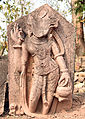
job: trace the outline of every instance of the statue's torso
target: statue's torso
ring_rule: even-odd
[[[34,69],[35,73],[37,73],[39,75],[46,75],[54,70],[58,67],[56,63],[52,58],[52,45],[53,41],[52,40],[48,40],[48,38],[47,37],[39,38],[38,38],[34,36],[30,38],[27,40],[27,47],[28,51],[34,58]]]

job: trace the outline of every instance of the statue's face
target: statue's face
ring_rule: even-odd
[[[58,25],[58,18],[56,18],[55,14],[53,13],[55,12],[53,12],[47,8],[43,8],[45,9],[40,9],[40,10],[34,13],[34,12],[28,15],[28,24],[29,28],[28,26],[29,29],[28,34],[29,34],[33,33],[36,37],[40,37],[39,38],[44,36],[48,34],[48,32],[52,30],[51,28],[57,27]]]

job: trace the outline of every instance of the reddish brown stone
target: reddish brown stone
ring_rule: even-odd
[[[52,33],[54,34],[52,34],[56,40],[54,41],[58,43],[58,45],[59,45],[57,49],[53,47],[53,52],[55,56],[56,57],[58,56],[56,55],[63,55],[63,51],[64,51],[61,41],[63,42],[65,48],[65,52],[64,57],[60,58],[55,58],[58,64],[61,68],[60,70],[63,72],[68,72],[69,72],[70,76],[73,82],[74,64],[74,29],[72,25],[68,22],[63,17],[50,7],[48,5],[44,5],[37,9],[33,12],[28,15],[30,16],[24,16],[19,19],[13,23],[8,26],[8,31],[9,51],[9,98],[10,110],[10,114],[14,114],[23,113],[23,110],[27,115],[30,105],[30,94],[32,95],[31,91],[33,80],[32,78],[34,74],[33,69],[35,61],[34,59],[35,55],[33,56],[31,56],[31,50],[28,54],[29,59],[25,59],[27,58],[26,52],[29,51],[29,48],[32,48],[32,51],[34,47],[31,47],[30,41],[31,42],[37,43],[38,41],[35,39],[37,38],[49,34],[48,32],[52,24],[55,29]],[[66,110],[70,108],[72,104],[72,96],[71,96],[67,98],[70,101],[62,101],[61,103],[56,99],[54,99],[52,107],[50,111],[50,113],[54,113],[57,110],[61,110],[61,107]],[[22,30],[22,33],[24,33],[26,37],[24,42],[22,42],[23,37],[18,37],[18,39],[14,38],[16,37],[16,30],[10,34],[11,30],[16,27],[15,23],[17,23]],[[25,73],[27,78],[20,83],[20,79],[21,75],[22,74],[22,80],[24,75],[22,72],[23,68],[23,65],[25,68],[25,64],[24,63],[26,63],[26,73]],[[58,73],[58,69],[57,68],[56,79],[58,79],[58,77],[63,75],[65,78],[69,77],[68,74]],[[42,100],[38,103],[37,108],[38,113],[39,111],[42,112],[42,108],[43,109],[41,105],[42,104]],[[50,73],[50,70],[46,70],[42,72],[40,68],[41,73],[37,74],[39,75],[44,74],[46,71]],[[47,18],[42,22],[40,22],[40,19],[42,19],[46,16]],[[56,20],[56,22],[52,21],[51,21],[54,17]],[[34,99],[37,93],[35,90],[35,92]],[[48,17],[45,15],[51,16],[53,18]],[[29,109],[33,110],[36,106],[32,108]],[[59,46],[61,50],[61,51],[58,50]],[[42,55],[43,52],[42,52],[38,55]],[[71,82],[69,82],[70,87],[71,86]],[[24,106],[23,101],[25,101],[25,105]],[[43,45],[44,49],[45,48],[47,47]],[[68,106],[66,106],[68,102],[69,108],[68,107]],[[23,63],[21,61],[23,57]],[[37,84],[38,88],[40,84]],[[46,25],[46,20],[48,21]],[[16,40],[21,40],[19,42]],[[51,38],[51,35],[48,37]],[[45,98],[45,95],[42,97]],[[35,102],[35,106],[36,104],[37,102]],[[31,18],[34,17],[35,19]],[[66,62],[66,65],[65,67],[65,63]],[[55,73],[51,75],[53,75],[56,73],[54,72]],[[53,24],[50,23],[53,22]],[[38,25],[39,23],[40,25],[40,26]],[[61,54],[58,53],[61,52]],[[65,58],[65,62],[64,62],[64,60]],[[46,60],[45,64],[47,62]],[[50,96],[51,95],[47,96],[50,97]],[[20,32],[19,30],[18,33]],[[36,89],[37,91],[37,86]],[[56,102],[56,107],[55,105]],[[39,17],[39,21],[38,19]],[[30,26],[31,24],[31,28]],[[13,34],[13,38],[12,36]],[[23,48],[24,46],[24,50]],[[68,71],[67,70],[68,67]],[[25,82],[26,80],[26,84]]]

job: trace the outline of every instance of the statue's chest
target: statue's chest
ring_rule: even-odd
[[[41,39],[35,38],[36,39],[32,38],[30,39],[29,40],[28,46],[29,52],[33,55],[31,56],[36,56],[34,55],[38,56],[39,59],[44,59],[47,55],[50,56],[51,50],[51,48],[52,44],[51,46],[52,42],[50,41],[49,41],[45,38]]]

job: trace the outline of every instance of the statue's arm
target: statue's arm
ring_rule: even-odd
[[[60,86],[64,86],[67,85],[68,82],[71,82],[69,73],[67,68],[65,62],[63,55],[56,55],[59,54],[60,50],[59,52],[59,48],[56,42],[54,41],[52,44],[52,51],[56,62],[59,66],[61,74],[61,76],[58,83]],[[63,82],[64,82],[64,83],[63,84]]]
[[[25,42],[23,42],[22,47],[22,55],[21,60],[22,68],[22,72],[26,72],[26,68],[28,56],[28,53]]]
[[[19,28],[18,24],[15,23],[15,24],[12,30],[11,31],[11,37],[13,41],[14,41],[16,46],[22,45],[22,44],[24,41],[23,37],[21,36],[25,34],[23,33],[22,28]]]
[[[64,55],[58,55],[60,56],[56,55],[59,54],[59,49],[55,41],[54,43],[53,41],[52,46],[52,51],[55,58],[55,60],[58,64],[60,68],[60,71],[62,71],[66,69],[67,69],[63,56]],[[58,57],[55,57],[56,56]]]
[[[22,72],[25,72],[26,68],[26,64],[28,55],[27,52],[26,47],[25,38],[22,36],[24,36],[24,32],[23,32],[22,28],[19,28],[18,24],[15,23],[15,24],[12,30],[11,31],[11,37],[12,39],[15,43],[13,47],[21,47],[22,49],[21,60]]]

